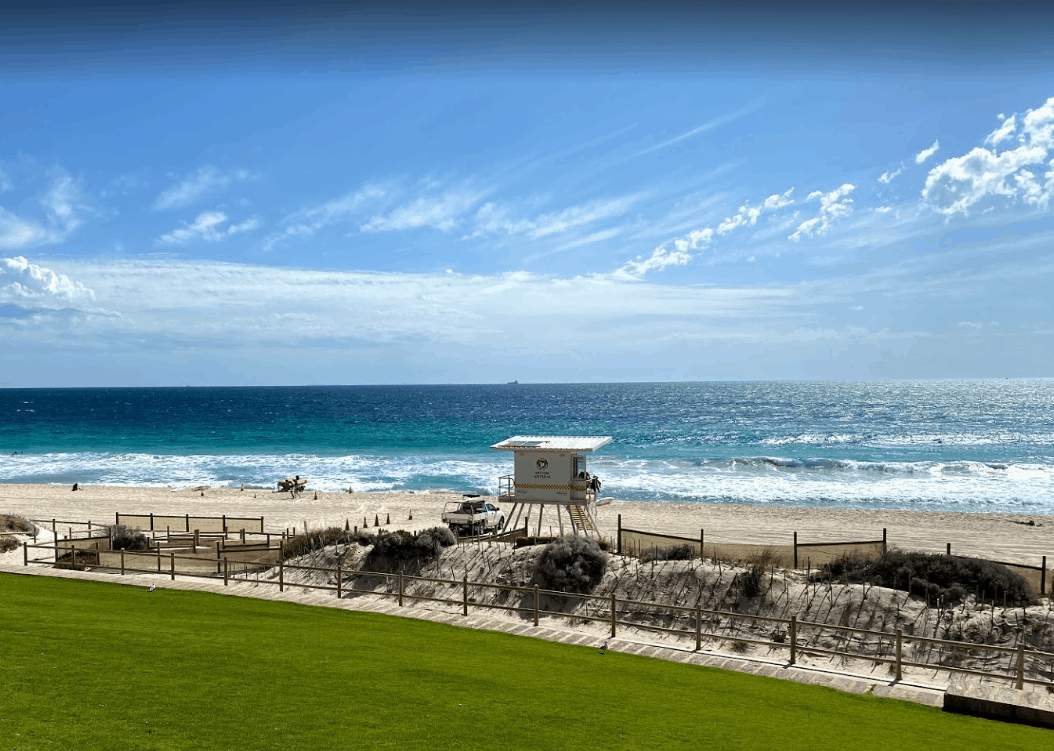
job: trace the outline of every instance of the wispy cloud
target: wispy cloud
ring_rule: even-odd
[[[58,171],[38,199],[43,213],[43,221],[34,220],[0,207],[0,248],[21,249],[44,244],[55,244],[63,242],[83,224],[86,218],[95,214],[96,210],[82,188],[82,183],[63,171]]]
[[[562,234],[591,223],[622,217],[646,195],[638,193],[619,197],[597,200],[538,215],[533,218],[513,218],[508,207],[489,202],[483,205],[475,214],[473,232],[465,238],[474,238],[486,235],[515,235],[535,239]]]
[[[466,213],[484,197],[484,191],[462,189],[445,192],[437,196],[423,196],[397,207],[386,214],[373,216],[361,226],[361,231],[366,232],[402,231],[425,227],[429,227],[443,231],[451,231],[457,227]]]
[[[623,227],[617,227],[604,230],[598,231],[559,246],[556,250],[561,251],[583,246],[610,239],[619,235],[623,232]]]
[[[388,194],[388,190],[378,185],[366,185],[358,190],[347,193],[342,196],[296,212],[284,220],[282,229],[266,238],[263,246],[269,250],[286,239],[309,237],[329,226],[351,219],[383,198]]]
[[[634,153],[626,159],[639,157],[668,147],[674,144],[715,129],[733,121],[760,108],[764,104],[760,99],[745,106],[714,118],[686,132]]]
[[[925,162],[939,150],[939,141],[935,140],[932,146],[919,152],[915,157],[915,164],[922,164]]]
[[[1054,196],[1054,166],[1048,163],[1049,156],[1054,147],[1054,96],[1039,107],[1028,111],[1018,121],[1018,117],[1003,118],[1000,127],[988,135],[983,142],[992,148],[976,147],[963,156],[951,158],[933,168],[928,175],[922,193],[923,200],[941,213],[949,217],[957,213],[968,214],[973,207],[986,199],[997,198],[1046,209]],[[1000,152],[998,146],[1007,141],[1017,144]]]
[[[225,172],[211,165],[205,165],[182,179],[175,185],[160,193],[153,202],[153,209],[160,210],[183,208],[206,198],[222,192],[235,182],[248,180],[254,177],[248,170],[238,169]]]
[[[0,207],[0,248],[11,249],[21,249],[44,243],[59,241],[58,235],[39,224]]]
[[[198,215],[194,221],[170,232],[160,236],[159,241],[164,244],[182,245],[199,240],[214,242],[226,239],[234,235],[255,229],[259,227],[259,222],[256,217],[252,217],[239,224],[229,224],[227,215],[221,211],[206,211]]]
[[[0,193],[13,190],[14,184],[11,178],[0,168]]]
[[[903,172],[903,168],[902,166],[893,171],[887,171],[880,175],[878,179],[879,182],[885,184],[889,184],[898,176]]]
[[[802,222],[788,238],[796,243],[804,237],[815,237],[823,235],[829,230],[833,219],[846,216],[852,212],[853,199],[848,197],[857,186],[847,183],[836,189],[826,193],[819,191],[814,191],[807,196],[806,201],[820,201],[820,212],[818,216]]]

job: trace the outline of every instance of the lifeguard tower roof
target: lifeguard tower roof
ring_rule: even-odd
[[[612,437],[608,436],[515,436],[490,446],[495,450],[506,450],[515,451],[519,450],[540,451],[553,450],[557,451],[592,452],[611,442]]]

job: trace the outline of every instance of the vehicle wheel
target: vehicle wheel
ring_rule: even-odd
[[[505,518],[500,518],[497,525],[497,529],[498,531],[503,530],[506,522]]]

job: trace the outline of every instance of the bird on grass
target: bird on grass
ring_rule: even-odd
[[[154,591],[156,587],[156,583],[152,583],[149,588],[148,592],[152,592]]]

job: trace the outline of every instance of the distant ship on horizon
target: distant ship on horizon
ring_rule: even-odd
[[[520,383],[516,380],[508,382],[507,383],[506,385],[517,385]]]

